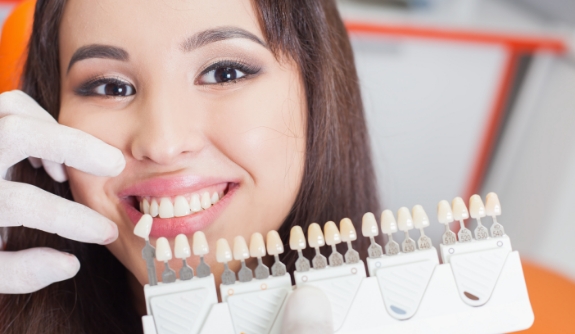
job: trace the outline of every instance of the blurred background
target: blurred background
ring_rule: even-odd
[[[433,222],[426,232],[438,245],[444,227],[435,220],[437,201],[461,196],[467,201],[474,192],[483,196],[492,191],[499,194],[503,213],[500,220],[522,258],[527,283],[535,314],[535,324],[527,333],[575,333],[575,322],[570,317],[575,311],[575,0],[339,0],[338,4],[352,40],[364,99],[383,206],[394,211],[403,206],[423,205]],[[13,35],[3,31],[0,50],[0,64],[11,57],[14,68],[22,65],[14,58]],[[20,1],[0,0],[0,26]],[[8,68],[0,68],[0,91],[16,83]],[[470,220],[466,223],[473,229],[475,224]]]

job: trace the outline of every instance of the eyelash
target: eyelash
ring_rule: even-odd
[[[96,77],[86,82],[76,89],[75,88],[75,93],[80,96],[99,96],[107,98],[118,98],[118,96],[103,95],[95,93],[95,89],[100,86],[110,84],[131,86],[134,91],[135,95],[136,91],[132,84],[126,81],[120,79],[116,77]]]

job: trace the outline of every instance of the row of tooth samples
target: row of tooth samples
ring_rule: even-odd
[[[393,234],[399,230],[405,233],[405,238],[400,247],[404,253],[414,252],[416,248],[416,242],[409,236],[409,231],[415,228],[419,229],[420,235],[417,244],[418,249],[428,249],[432,248],[432,243],[430,238],[425,235],[424,229],[430,224],[429,219],[425,211],[421,205],[417,205],[413,207],[411,213],[407,207],[403,207],[398,210],[397,217],[397,222],[391,210],[383,210],[381,217],[381,229],[382,233],[387,235],[389,239],[385,246],[385,253],[388,255],[397,255],[400,251],[399,245],[393,238]],[[375,242],[374,237],[379,236],[379,230],[376,219],[373,213],[368,212],[363,216],[362,223],[362,233],[365,237],[369,237],[371,243],[368,249],[368,256],[374,258],[380,257],[384,254],[381,246]]]
[[[457,240],[455,233],[450,230],[449,224],[456,219],[460,224],[460,230],[458,233],[459,242],[468,242],[473,239],[471,231],[465,227],[464,220],[470,217],[477,220],[477,226],[474,231],[475,239],[480,240],[489,238],[489,230],[481,223],[481,218],[488,216],[492,216],[493,222],[490,231],[492,237],[500,237],[505,234],[503,226],[497,222],[497,216],[501,215],[501,207],[498,196],[492,192],[486,195],[486,201],[485,205],[479,195],[472,195],[469,201],[469,212],[461,196],[454,198],[450,206],[448,202],[444,200],[440,201],[438,205],[438,219],[440,223],[445,224],[445,231],[442,238],[443,244],[447,245],[454,244]]]
[[[194,194],[187,198],[184,196],[177,196],[173,198],[163,197],[158,199],[156,198],[144,198],[139,202],[141,214],[149,214],[153,217],[168,218],[185,216],[205,210],[218,202],[223,195],[223,192],[213,192],[210,196],[210,192],[204,192],[201,196],[198,194]]]
[[[352,248],[351,242],[357,239],[357,235],[351,219],[345,218],[340,221],[339,229],[333,221],[328,221],[324,226],[323,233],[319,224],[313,223],[309,225],[307,243],[310,247],[315,249],[315,255],[312,261],[313,269],[322,269],[327,267],[328,261],[320,252],[320,248],[326,244],[331,247],[331,254],[329,257],[329,266],[341,266],[344,262],[344,256],[337,251],[336,245],[342,242],[346,242],[348,250],[345,255],[345,263],[355,263],[359,262],[359,253]],[[310,263],[308,259],[303,256],[302,250],[306,248],[306,239],[303,231],[300,226],[295,226],[291,228],[289,244],[291,249],[298,252],[298,258],[295,264],[297,271],[302,272],[310,270]]]
[[[229,261],[236,260],[241,262],[241,267],[237,274],[239,282],[250,282],[254,277],[255,271],[255,279],[265,279],[269,277],[269,268],[263,264],[262,259],[266,254],[266,244],[261,233],[253,233],[250,239],[249,249],[244,237],[238,236],[234,237],[233,249],[233,253],[226,239],[222,238],[218,240],[216,245],[217,253],[216,260],[224,265],[224,271],[221,277],[222,284],[227,285],[236,283],[236,275],[228,266]],[[267,233],[267,254],[274,256],[274,263],[271,268],[272,276],[282,276],[286,274],[286,267],[280,260],[278,256],[284,252],[283,243],[277,231],[273,230]],[[245,261],[251,257],[257,259],[258,264],[254,271],[248,268]]]

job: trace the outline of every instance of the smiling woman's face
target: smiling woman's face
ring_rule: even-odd
[[[126,169],[116,178],[97,177],[67,168],[74,199],[92,208],[118,224],[119,239],[107,247],[136,277],[141,284],[147,283],[146,266],[140,254],[145,242],[132,232],[144,209],[155,215],[151,237],[152,243],[160,236],[168,237],[172,246],[174,237],[181,233],[187,234],[191,244],[194,231],[204,230],[211,249],[207,260],[218,278],[222,265],[215,265],[215,245],[218,238],[226,238],[230,243],[237,234],[248,239],[255,232],[265,233],[280,226],[294,202],[302,179],[305,150],[305,95],[297,67],[292,61],[278,61],[266,46],[255,12],[249,0],[190,0],[170,1],[110,0],[86,1],[68,0],[60,28],[61,103],[59,123],[85,131],[122,150],[126,160]],[[193,256],[188,262],[195,266],[199,260]],[[180,261],[173,260],[172,268],[179,268]],[[158,278],[164,268],[157,266]]]

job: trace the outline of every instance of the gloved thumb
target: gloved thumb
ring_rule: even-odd
[[[330,303],[325,293],[316,287],[310,286],[303,286],[294,290],[287,301],[283,317],[282,326],[282,334],[331,334],[334,332],[333,327],[333,321],[331,307]]]

